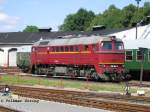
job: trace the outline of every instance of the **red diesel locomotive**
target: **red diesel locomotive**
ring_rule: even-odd
[[[62,38],[47,40],[42,40],[35,43],[32,47],[31,58],[32,68],[32,72],[36,74],[45,74],[53,76],[63,76],[73,78],[86,78],[99,80],[99,79],[108,81],[121,80],[125,74],[124,65],[125,59],[125,55],[124,46],[122,40],[114,37],[115,36],[89,36],[89,37],[67,38]]]

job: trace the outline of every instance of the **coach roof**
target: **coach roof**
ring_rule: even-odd
[[[89,36],[91,37],[86,37],[72,38],[64,38],[56,39],[46,40],[42,40],[38,42],[37,42],[33,45],[45,45],[54,46],[58,46],[73,45],[79,45],[83,44],[81,45],[95,44],[101,41],[111,41],[111,37],[105,36]],[[116,41],[120,41],[122,40],[117,38]]]

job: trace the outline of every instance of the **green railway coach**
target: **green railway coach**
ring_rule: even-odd
[[[140,49],[126,49],[126,54],[125,61],[126,59],[125,63],[125,67],[129,72],[132,76],[133,77],[135,78],[133,79],[138,79],[136,80],[140,79],[140,74],[142,59],[142,53],[138,50]],[[148,51],[147,49],[144,53],[143,64],[143,72],[144,70],[143,74],[144,72],[143,79],[146,80],[150,80],[149,77],[150,79],[150,48]]]

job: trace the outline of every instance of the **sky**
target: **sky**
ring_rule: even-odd
[[[68,14],[75,13],[81,8],[84,8],[88,10],[92,10],[95,14],[101,13],[105,10],[111,5],[114,4],[116,7],[121,8],[128,5],[128,4],[132,4],[136,5],[136,4],[135,0],[0,0],[0,32],[16,32],[21,31],[28,25],[34,25],[38,27],[50,27],[54,30],[52,31],[58,31],[58,26],[62,25],[65,18]],[[143,6],[144,2],[150,2],[150,0],[141,0],[140,5],[141,6]]]

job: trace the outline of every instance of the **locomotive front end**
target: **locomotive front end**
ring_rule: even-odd
[[[99,64],[99,68],[100,76],[101,77],[106,80],[116,81],[120,80],[119,81],[124,79],[125,70],[124,66],[125,60],[125,53],[124,46],[122,40],[114,37],[109,37],[111,38],[104,38],[99,44],[99,49],[98,53],[99,61],[98,60]]]

